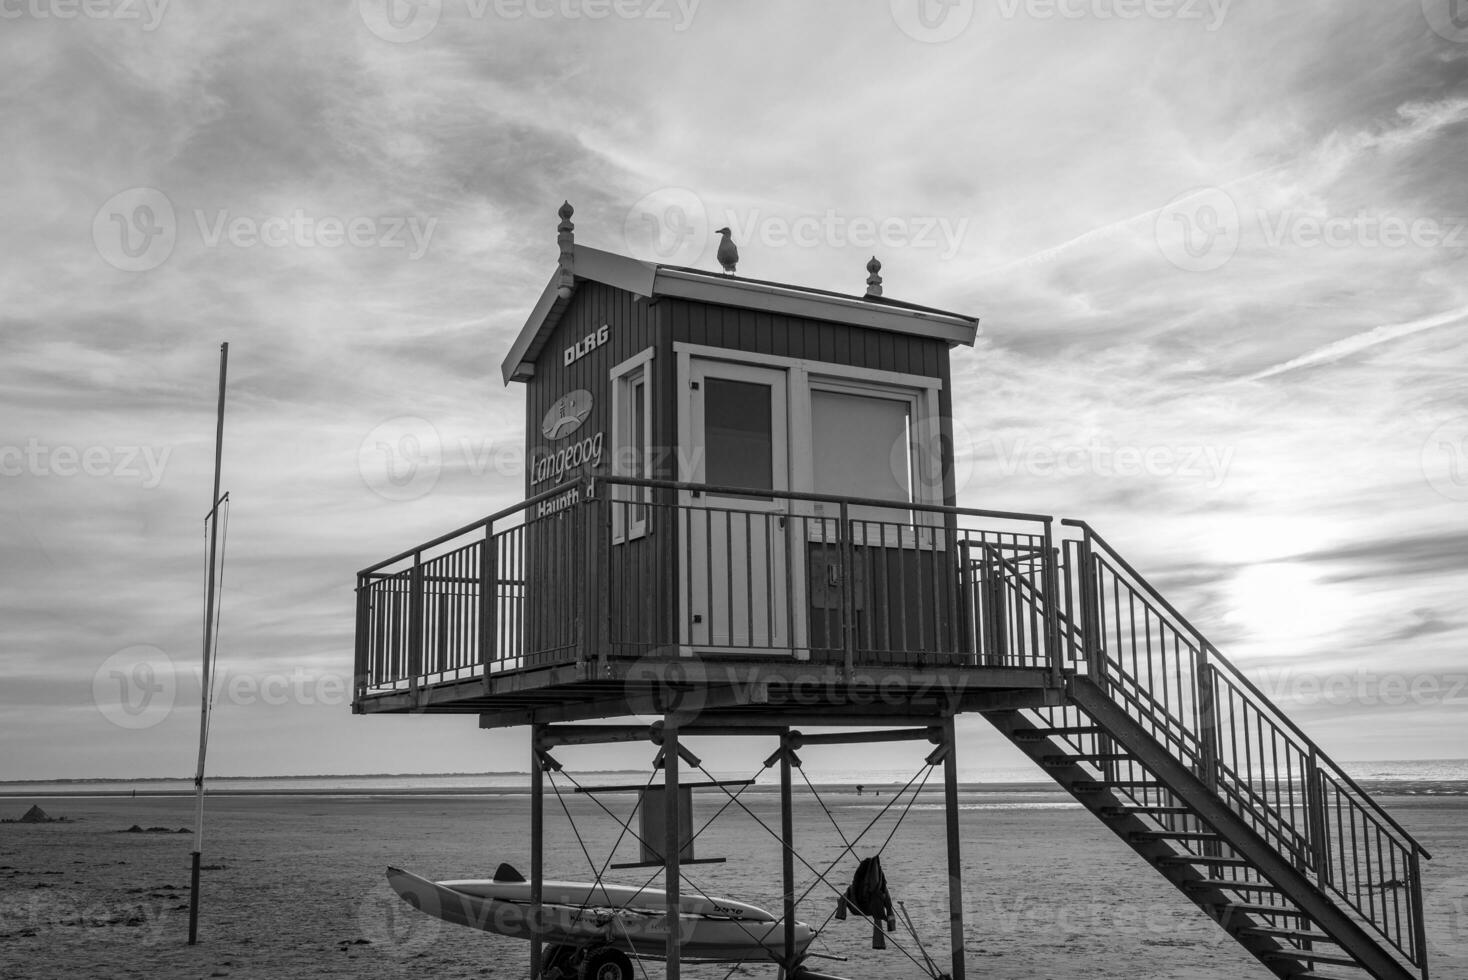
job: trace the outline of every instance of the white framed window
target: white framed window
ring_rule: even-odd
[[[610,369],[612,404],[612,475],[644,479],[652,474],[652,363],[656,349],[650,347]],[[612,527],[614,543],[623,543],[649,534],[651,488],[614,485]]]
[[[784,370],[788,377],[789,480],[791,490],[890,501],[893,506],[852,505],[847,514],[857,522],[857,541],[907,547],[942,547],[942,536],[933,532],[943,526],[942,514],[905,508],[902,504],[940,505],[944,503],[942,440],[935,437],[940,427],[940,393],[944,382],[935,377],[677,342],[672,346],[679,359],[679,389],[686,389],[692,358]],[[805,520],[811,541],[835,534],[836,504],[797,501],[791,504],[802,515],[826,520]],[[679,445],[688,445],[691,431],[680,421]],[[686,406],[679,419],[689,415]]]
[[[919,424],[930,416],[927,389],[826,377],[813,373],[808,377],[811,486],[812,492],[890,502],[893,506],[852,504],[847,514],[854,523],[853,536],[857,543],[910,547],[931,545],[932,535],[919,532],[932,522],[927,513],[904,508],[904,504],[941,503],[922,479],[922,449],[915,437]],[[817,515],[830,511],[830,505],[816,504]],[[812,525],[813,534],[823,534],[824,525]]]

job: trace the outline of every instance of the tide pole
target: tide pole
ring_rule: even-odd
[[[191,879],[188,941],[189,945],[197,944],[201,859],[203,843],[204,781],[211,694],[211,652],[215,612],[216,568],[223,435],[228,346],[226,342],[221,344],[213,487],[209,514],[210,532],[202,657],[200,735],[195,784],[196,803],[194,845],[191,855]]]

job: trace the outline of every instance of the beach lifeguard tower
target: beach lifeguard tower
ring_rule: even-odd
[[[1420,868],[1425,849],[1085,522],[960,506],[954,491],[950,352],[975,342],[976,318],[886,298],[877,261],[868,262],[865,293],[852,295],[652,263],[575,244],[569,204],[560,210],[558,265],[503,362],[503,381],[526,387],[526,499],[511,507],[370,566],[357,575],[355,712],[475,714],[482,728],[529,726],[533,775],[531,904],[541,901],[542,773],[554,745],[645,739],[662,745],[661,844],[669,915],[675,915],[688,831],[679,765],[695,761],[683,740],[712,735],[765,735],[780,744],[767,763],[781,768],[786,927],[795,925],[790,771],[800,744],[911,739],[933,743],[930,764],[944,768],[952,978],[965,977],[954,717],[977,711],[1260,962],[1260,977],[1428,979]],[[679,977],[679,935],[668,929],[667,976]],[[778,964],[793,978],[805,968],[794,961]],[[657,722],[604,723],[633,716]]]

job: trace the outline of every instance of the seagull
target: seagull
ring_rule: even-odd
[[[738,250],[731,238],[731,230],[727,226],[716,231],[721,237],[717,252],[717,259],[726,274],[732,275],[735,271],[739,258]]]

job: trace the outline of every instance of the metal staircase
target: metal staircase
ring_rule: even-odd
[[[1085,523],[1065,522],[1080,533],[1062,544],[1060,588],[1047,588],[1044,578],[1054,566],[1037,554],[1028,561],[991,551],[975,558],[973,572],[1010,599],[992,608],[1048,613],[1067,663],[1065,706],[987,713],[989,720],[1057,782],[1277,976],[1286,980],[1429,980],[1419,867],[1427,852]],[[991,636],[1004,636],[1005,623],[988,623]],[[1044,595],[1058,595],[1055,611],[1044,609]]]

